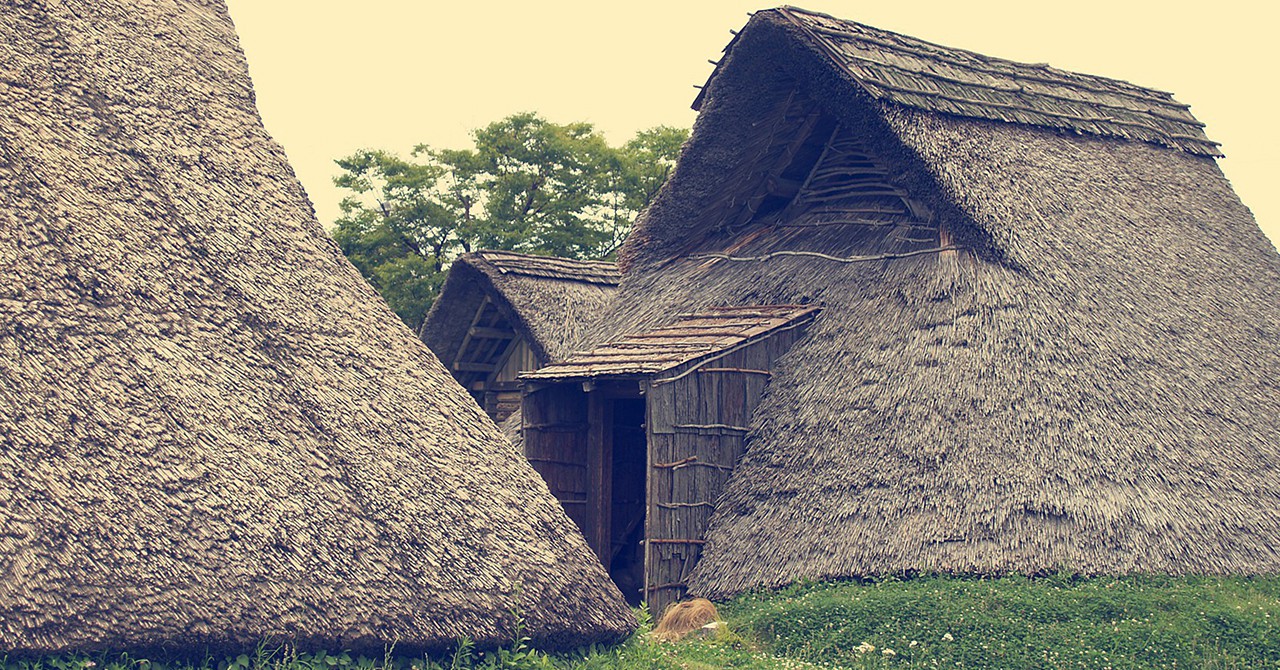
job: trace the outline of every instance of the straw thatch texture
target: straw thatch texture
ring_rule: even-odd
[[[406,652],[449,645],[462,635],[490,645],[509,640],[515,583],[531,636],[543,644],[564,645],[616,639],[633,626],[621,598],[545,485],[423,346],[402,326],[324,235],[282,152],[261,127],[243,57],[223,3],[214,1],[0,0],[0,651],[30,653],[124,649],[188,653],[251,648],[262,638],[313,647],[380,651],[387,642]]]
[[[584,328],[596,320],[613,297],[620,277],[615,264],[602,261],[587,261],[495,251],[478,251],[460,256],[452,265],[444,286],[421,328],[420,337],[445,362],[454,360],[480,303],[487,296],[497,304],[512,325],[544,363],[563,359]]]
[[[1031,573],[1062,568],[1092,572],[1280,572],[1280,259],[1210,157],[1146,142],[1064,133],[1040,126],[938,114],[881,100],[850,82],[840,63],[783,15],[763,11],[739,34],[705,93],[699,119],[674,174],[622,251],[630,269],[605,324],[614,334],[670,323],[673,314],[722,304],[811,303],[824,307],[804,338],[781,360],[752,421],[747,450],[716,509],[691,591],[711,598],[799,579],[921,571]],[[772,143],[752,140],[761,126],[787,125],[787,98],[811,100],[820,115],[839,123],[832,142],[855,142],[912,214],[835,216],[797,197],[788,206],[729,227],[704,218],[709,208],[728,197],[751,201],[741,166],[771,153],[758,147],[790,142],[781,129]]]

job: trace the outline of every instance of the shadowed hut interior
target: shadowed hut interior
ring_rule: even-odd
[[[279,645],[380,654],[390,647],[409,655],[452,647],[464,636],[487,648],[509,642],[517,605],[530,639],[549,648],[616,641],[634,629],[634,618],[579,533],[535,472],[420,341],[404,327],[323,232],[284,155],[259,122],[248,71],[222,1],[0,0],[0,657],[123,652],[204,657]]]
[[[531,255],[502,251],[480,251],[462,255],[452,264],[446,282],[420,330],[420,336],[493,420],[502,423],[520,408],[518,373],[539,368],[550,362],[562,359],[568,352],[568,344],[581,336],[588,325],[598,319],[615,293],[620,277],[614,263]]]
[[[646,602],[658,613],[683,596],[687,576],[697,562],[713,505],[741,454],[747,426],[776,360],[792,346],[819,310],[802,304],[712,308],[679,316],[674,324],[623,337],[524,375],[523,423],[525,455],[579,526],[629,603]]]
[[[625,280],[596,330],[596,341],[679,326],[679,316],[725,306],[806,304],[821,307],[798,340],[772,361],[755,410],[739,418],[741,458],[714,462],[732,470],[718,497],[672,499],[671,504],[703,504],[706,517],[650,539],[648,568],[681,565],[646,581],[646,588],[717,598],[798,580],[922,572],[1030,574],[1065,569],[1089,573],[1275,573],[1280,564],[1280,258],[1215,164],[1220,152],[1188,109],[1169,94],[1119,81],[953,49],[805,10],[786,7],[757,13],[733,40],[694,105],[701,112],[672,177],[643,214],[619,254]],[[667,451],[654,425],[646,425],[652,486],[689,452]],[[584,394],[564,386],[531,386],[524,407],[531,413],[540,393]],[[537,456],[548,438],[526,428],[526,453]],[[702,396],[693,393],[676,403],[677,411],[701,411]],[[599,553],[601,533],[570,509]],[[655,424],[656,391],[645,392],[649,424]]]

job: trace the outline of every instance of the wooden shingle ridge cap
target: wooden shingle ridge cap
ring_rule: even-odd
[[[608,261],[570,259],[561,257],[529,254],[500,250],[478,250],[461,256],[468,261],[481,260],[489,264],[501,275],[516,275],[584,282],[612,286],[618,285],[622,278],[616,264]]]
[[[1018,76],[1034,81],[1057,84],[1070,80],[1072,87],[1099,93],[1120,93],[1115,89],[1124,89],[1123,94],[1179,109],[1189,109],[1189,105],[1176,101],[1172,93],[1139,85],[1120,79],[1059,69],[1047,63],[1027,63],[996,57],[966,49],[943,45],[900,33],[794,6],[787,5],[776,8],[779,13],[794,21],[801,20],[799,26],[811,31],[839,38],[864,41],[898,51],[946,62],[998,76]],[[802,15],[839,24],[845,29],[828,29],[805,23],[796,15]],[[1033,74],[1036,70],[1056,77]],[[919,73],[929,75],[938,76],[933,73]],[[850,27],[858,32],[850,32]],[[985,66],[976,66],[975,62]]]
[[[853,22],[793,7],[783,7],[777,13],[792,24],[872,97],[934,112],[1070,130],[1081,133],[1137,139],[1194,153],[1221,156],[1218,145],[1203,134],[1203,125],[1190,114],[1187,106],[1174,100],[1171,94],[1120,80],[1062,70],[1043,64],[1026,64],[944,46]]]
[[[680,314],[674,323],[637,333],[627,334],[588,351],[575,352],[563,361],[546,366],[538,370],[520,374],[518,378],[528,380],[581,378],[607,374],[649,375],[667,371],[740,346],[776,331],[804,325],[821,311],[820,305],[747,305],[711,307],[699,312]],[[693,321],[707,322],[706,326],[689,328],[687,324]],[[712,334],[698,332],[700,328],[719,328]]]
[[[1187,105],[1177,101],[1170,93],[1111,78],[1063,70],[1044,64],[1022,63],[931,42],[793,6],[784,6],[755,13],[755,19],[786,27],[799,40],[822,55],[848,81],[872,99],[935,113],[1053,129],[1081,134],[1141,141],[1198,155],[1221,157],[1220,144],[1205,136],[1203,123],[1193,117]],[[726,61],[720,61],[694,105],[699,109],[710,84]],[[725,48],[732,51],[744,29]]]

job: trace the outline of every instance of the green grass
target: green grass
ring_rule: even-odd
[[[0,670],[708,670],[723,668],[774,670],[805,668],[1071,668],[1104,669],[1173,668],[1185,669],[1280,668],[1280,578],[1135,577],[1087,578],[1055,576],[1041,578],[1009,577],[994,579],[939,577],[801,584],[780,591],[748,594],[719,606],[732,631],[715,639],[666,644],[652,642],[641,632],[620,645],[551,656],[530,649],[518,630],[510,647],[481,654],[465,645],[450,657],[429,659],[397,657],[368,658],[344,654],[299,654],[269,650],[194,666],[170,666],[124,657],[66,658],[0,662]]]
[[[775,593],[746,595],[722,607],[722,613],[739,632],[780,656],[856,667],[971,668],[1280,668],[1280,579],[1135,577],[1115,578],[1081,578],[1054,576],[1041,578],[962,579],[942,577],[800,585]],[[876,647],[874,652],[858,652],[863,644]]]

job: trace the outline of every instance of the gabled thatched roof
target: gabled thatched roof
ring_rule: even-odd
[[[444,286],[422,326],[420,336],[440,359],[448,363],[456,359],[479,305],[488,297],[544,363],[561,359],[568,354],[570,345],[587,325],[599,317],[615,293],[620,277],[615,264],[602,261],[584,261],[500,251],[483,250],[462,255],[452,265]]]
[[[798,29],[808,44],[826,54],[842,76],[875,99],[932,112],[1066,130],[1072,132],[1141,140],[1205,155],[1220,156],[1217,143],[1204,136],[1203,125],[1192,116],[1187,105],[1176,102],[1171,94],[1104,77],[1063,71],[1045,64],[1025,64],[943,46],[839,18],[794,7],[780,7],[771,16]],[[704,98],[700,94],[694,106],[699,109]]]
[[[754,305],[746,306],[712,307],[702,312],[679,315],[674,323],[644,332],[629,334],[584,352],[576,352],[563,361],[521,375],[522,380],[562,380],[611,376],[634,376],[651,375],[702,362],[738,349],[780,329],[797,327],[812,319],[819,307],[800,305]]]
[[[617,639],[634,625],[619,594],[543,483],[428,351],[396,319],[323,233],[279,146],[268,137],[257,116],[249,76],[222,2],[71,0],[0,5],[0,654],[124,649],[189,653],[252,648],[261,640],[367,651],[395,642],[403,652],[450,645],[463,635],[487,645],[510,639],[512,606],[519,605],[535,640],[556,646]]]
[[[675,171],[622,250],[626,279],[601,329],[609,337],[671,323],[674,315],[714,305],[809,303],[824,307],[803,338],[780,360],[751,424],[747,447],[711,522],[703,557],[691,579],[694,593],[715,596],[807,578],[927,571],[976,572],[1278,572],[1280,564],[1280,258],[1222,175],[1193,119],[1171,97],[1127,84],[980,57],[789,9],[759,12],[736,37],[701,98],[701,113]],[[1073,110],[1082,118],[1139,100],[1162,103],[1123,118],[1138,124],[1060,125],[1045,106]],[[917,97],[912,90],[939,90],[944,95]],[[1040,112],[1008,112],[1014,103]]]

